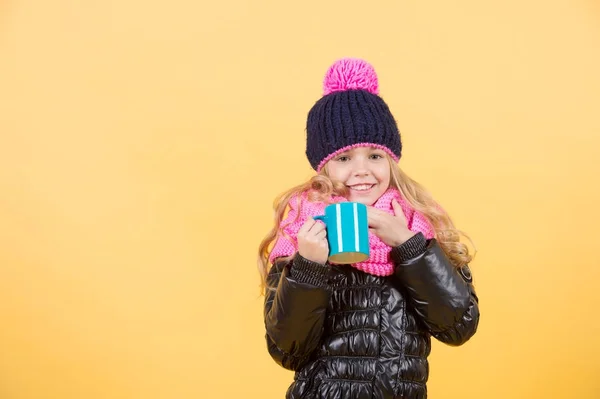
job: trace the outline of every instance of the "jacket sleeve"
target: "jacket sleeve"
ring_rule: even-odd
[[[459,346],[468,341],[477,331],[479,320],[479,309],[478,298],[472,283],[472,275],[467,265],[457,269],[450,261],[435,239],[428,240],[420,233],[408,241],[392,250],[391,255],[396,265],[396,275],[407,289],[409,303],[424,323],[432,335],[440,341],[453,346]]]
[[[303,366],[317,346],[322,335],[326,311],[330,297],[330,292],[327,285],[327,280],[330,269],[330,265],[324,265],[310,261],[296,253],[291,262],[276,261],[269,273],[267,281],[268,292],[265,298],[264,315],[268,351],[274,360],[285,369],[298,370]]]

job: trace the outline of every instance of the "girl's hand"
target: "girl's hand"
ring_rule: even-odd
[[[298,251],[301,256],[308,260],[322,264],[326,264],[329,254],[329,247],[326,236],[327,237],[325,225],[321,222],[316,221],[312,218],[309,218],[302,226],[297,234],[298,246]]]
[[[397,247],[416,234],[407,228],[407,221],[405,216],[399,203],[394,199],[392,204],[395,215],[392,215],[386,212],[370,206],[368,206],[368,218],[369,230],[381,239],[386,244],[392,247]]]

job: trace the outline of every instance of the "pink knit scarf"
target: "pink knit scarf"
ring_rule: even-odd
[[[298,209],[297,202],[298,196],[292,197],[289,203],[290,209],[288,215],[282,222],[280,226],[286,235],[279,235],[277,240],[270,254],[271,263],[278,257],[291,255],[295,253],[297,248],[297,233],[308,217],[324,214],[325,202],[310,202],[306,192],[300,196],[300,205]],[[414,210],[402,196],[398,190],[390,188],[377,200],[373,207],[387,212],[393,215],[392,199],[397,199],[406,217],[409,229],[414,232],[421,232],[427,239],[434,238],[434,229],[424,216],[419,212]],[[380,276],[387,276],[394,273],[394,265],[389,256],[392,248],[379,239],[376,235],[369,232],[370,258],[363,262],[351,264],[351,266],[370,274]],[[331,203],[346,202],[345,198],[337,196],[331,199]],[[292,241],[285,236],[290,236]]]

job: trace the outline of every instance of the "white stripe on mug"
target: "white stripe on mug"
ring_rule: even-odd
[[[360,251],[359,246],[359,231],[358,218],[358,214],[357,203],[353,203],[354,222],[354,226],[355,246],[355,251],[358,252]]]
[[[338,250],[339,252],[343,252],[343,239],[342,228],[341,221],[342,223],[341,212],[341,206],[340,204],[336,204],[336,212],[337,226],[338,246]]]

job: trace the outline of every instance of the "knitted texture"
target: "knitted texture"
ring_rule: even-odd
[[[373,67],[363,60],[351,58],[348,58],[339,60],[330,67],[326,73],[323,84],[323,96],[337,91],[354,90],[365,90],[375,95],[379,95],[378,79],[377,75]]]
[[[302,195],[292,197],[289,204],[289,211],[287,216],[280,225],[280,234],[270,254],[271,263],[278,257],[293,255],[297,250],[297,235],[299,230],[308,218],[324,214],[324,210],[327,205],[323,202],[312,202],[308,200],[308,195],[305,191]],[[407,225],[410,230],[417,233],[421,232],[427,239],[434,238],[434,229],[424,216],[419,212],[414,210],[396,189],[390,188],[377,200],[373,207],[394,214],[392,200],[397,199],[407,219]],[[351,264],[351,266],[370,274],[381,276],[387,276],[394,273],[394,264],[390,257],[391,248],[373,233],[369,232],[369,239],[370,255],[369,259],[363,262]],[[331,198],[331,203],[346,202],[346,198],[335,196]]]
[[[319,171],[329,159],[353,146],[377,146],[383,149],[397,162],[401,156],[402,145],[399,131],[395,120],[384,100],[379,95],[379,85],[377,76],[372,66],[363,60],[348,58],[334,62],[326,73],[323,84],[323,97],[316,102],[308,113],[306,129],[307,133],[306,154],[313,169]]]

